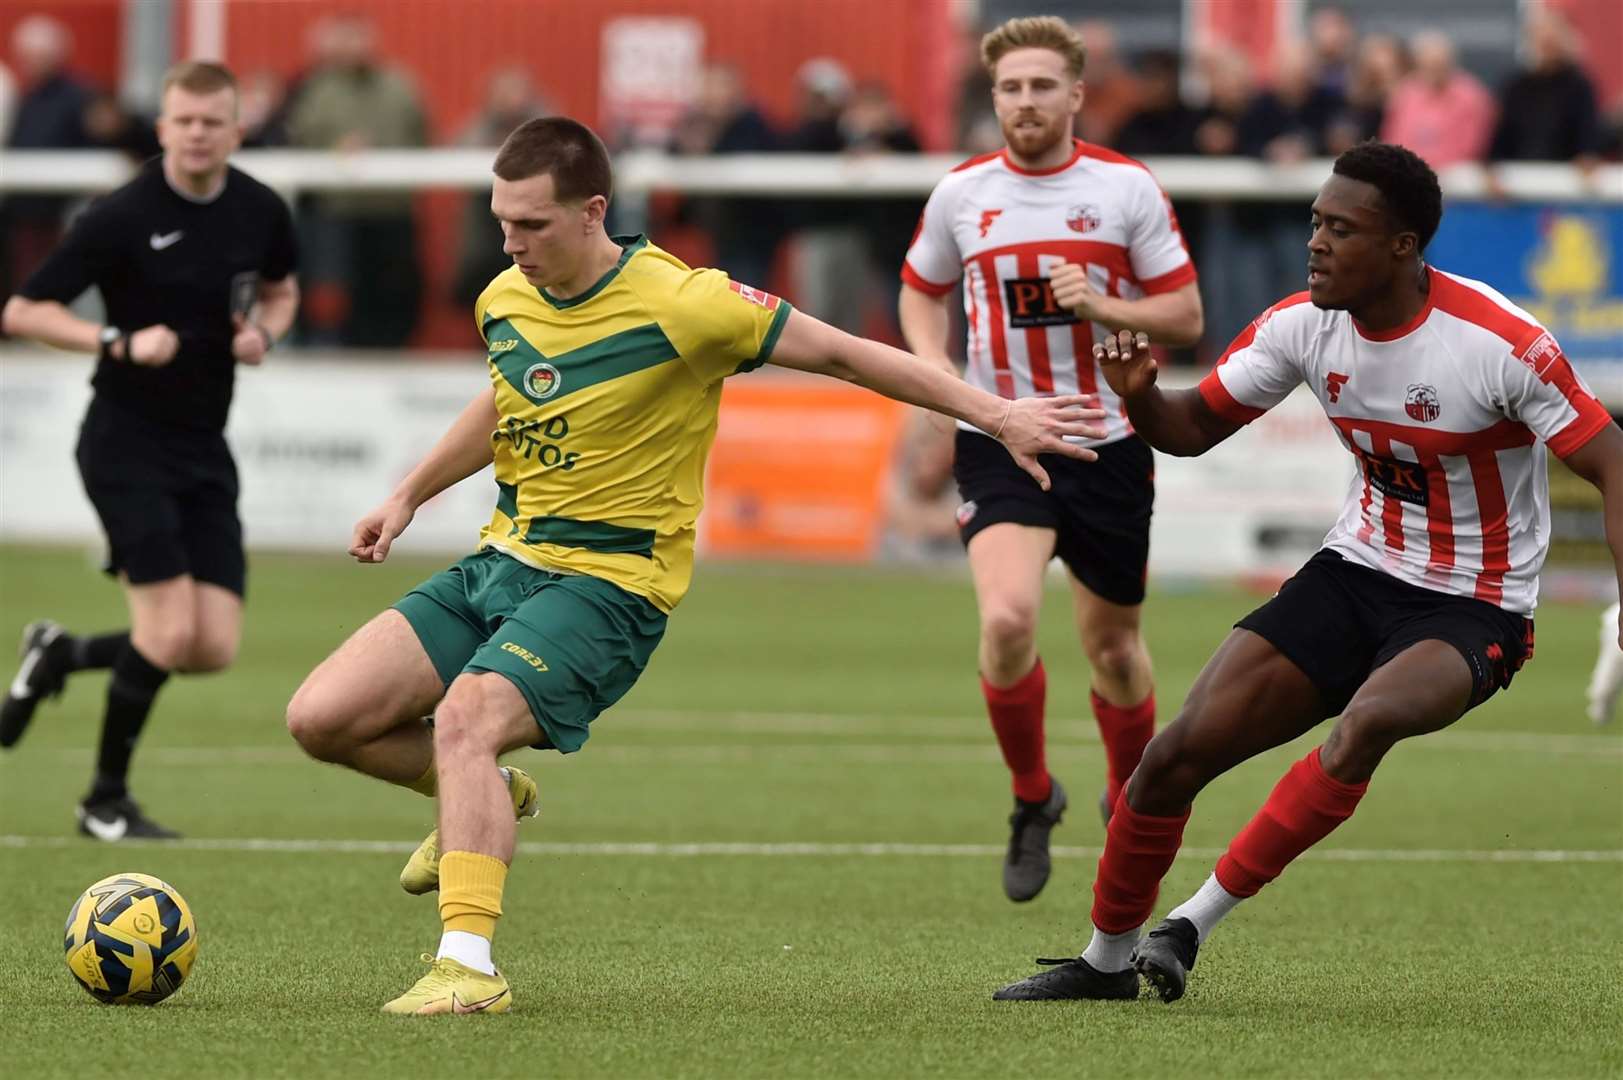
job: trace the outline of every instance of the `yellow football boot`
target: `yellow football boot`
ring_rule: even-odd
[[[437,959],[429,954],[422,954],[420,960],[431,965],[430,969],[412,988],[383,1006],[382,1012],[396,1015],[429,1015],[487,1013],[502,1013],[512,1008],[512,996],[508,982],[500,972],[487,975],[450,958]]]
[[[410,894],[419,895],[437,890],[439,886],[439,856],[437,827],[421,843],[409,858],[400,875],[400,886]],[[506,766],[508,783],[516,818],[520,821],[536,816],[539,811],[538,785],[530,775],[518,767]]]

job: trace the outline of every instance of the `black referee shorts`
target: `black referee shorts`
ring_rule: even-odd
[[[1053,529],[1056,533],[1056,553],[1080,582],[1107,601],[1126,606],[1140,605],[1144,600],[1150,524],[1154,498],[1154,466],[1152,450],[1136,435],[1096,448],[1099,459],[1090,463],[1055,455],[1042,455],[1039,460],[1049,474],[1052,488],[1047,493],[1015,463],[1005,448],[987,435],[958,431],[954,473],[963,502],[957,514],[961,538],[965,545],[986,526],[1005,522]]]
[[[1339,715],[1373,671],[1417,642],[1439,639],[1454,647],[1465,659],[1472,673],[1473,689],[1467,708],[1474,708],[1511,683],[1513,676],[1534,653],[1534,621],[1481,600],[1421,588],[1388,574],[1350,562],[1331,549],[1317,552],[1270,600],[1234,625],[1260,635],[1304,672],[1320,691],[1332,716]]]
[[[125,574],[132,584],[151,584],[186,575],[244,596],[246,571],[241,526],[236,507],[239,490],[237,471],[224,435],[214,431],[194,431],[157,423],[96,396],[82,424],[76,456],[83,485],[102,523],[109,549],[106,571]]]

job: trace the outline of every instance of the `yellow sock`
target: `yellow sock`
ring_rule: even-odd
[[[487,939],[492,939],[496,923],[501,914],[501,900],[508,866],[493,856],[467,851],[445,851],[440,857],[440,885],[439,908],[444,930],[472,933]]]
[[[430,798],[436,797],[437,791],[437,770],[436,765],[432,759],[427,769],[420,777],[406,785],[409,789]]]

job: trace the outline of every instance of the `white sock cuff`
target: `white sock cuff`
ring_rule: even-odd
[[[495,972],[491,957],[491,940],[466,931],[447,930],[443,932],[436,959],[450,958],[470,968],[489,975]]]

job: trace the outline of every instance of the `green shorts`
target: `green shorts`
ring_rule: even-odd
[[[648,601],[597,577],[537,570],[495,549],[487,548],[466,557],[409,592],[393,607],[405,616],[447,687],[461,672],[493,672],[508,678],[523,694],[545,738],[544,745],[568,754],[580,749],[589,736],[589,723],[626,693],[640,675],[663,634],[668,617]]]

